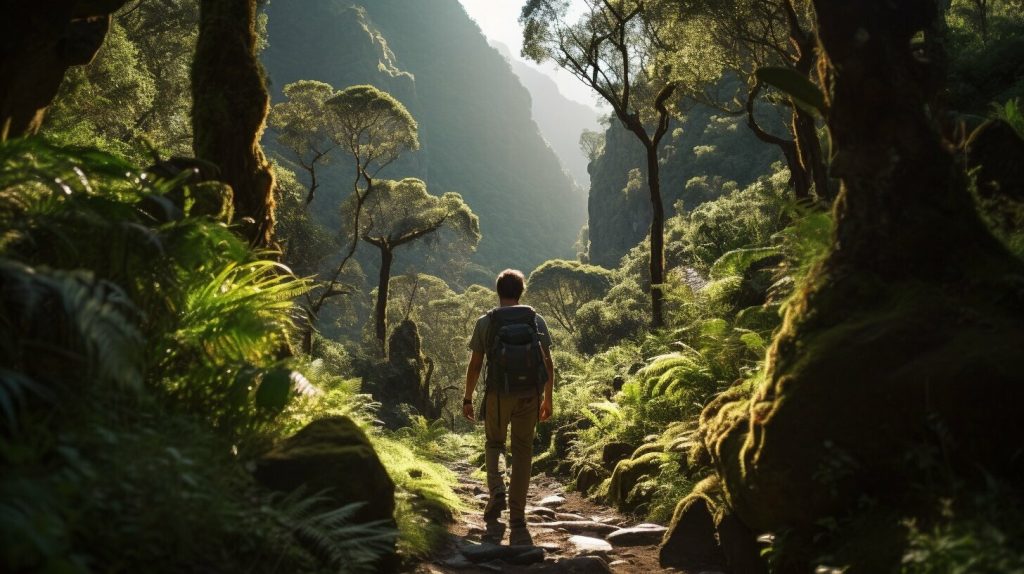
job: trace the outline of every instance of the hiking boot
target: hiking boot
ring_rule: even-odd
[[[509,543],[510,546],[532,546],[533,542],[532,537],[528,529],[525,521],[516,520],[510,524]]]
[[[500,517],[502,511],[507,508],[505,492],[495,492],[489,499],[483,514],[484,519],[488,522],[497,521]]]

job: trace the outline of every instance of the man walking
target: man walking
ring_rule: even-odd
[[[523,273],[509,268],[499,274],[495,285],[500,305],[478,319],[469,346],[472,353],[468,369],[463,409],[465,418],[475,422],[472,397],[486,355],[485,395],[482,412],[486,430],[485,456],[489,499],[483,515],[492,533],[499,519],[506,506],[506,491],[503,477],[499,471],[499,456],[504,453],[508,429],[511,423],[511,476],[507,499],[509,511],[510,545],[533,543],[525,522],[525,508],[532,463],[532,448],[537,420],[546,421],[552,414],[553,369],[549,352],[551,341],[546,322],[532,308],[518,303],[526,287]]]

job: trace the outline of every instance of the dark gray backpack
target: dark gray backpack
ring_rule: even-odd
[[[547,379],[547,372],[544,359],[544,351],[539,338],[535,311],[526,305],[512,307],[497,307],[488,312],[489,324],[486,341],[487,345],[487,389],[500,388],[505,392],[515,396],[529,396],[541,394]]]

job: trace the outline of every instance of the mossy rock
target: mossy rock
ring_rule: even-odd
[[[257,480],[271,489],[288,492],[303,488],[309,495],[323,491],[333,508],[357,502],[366,504],[354,516],[359,523],[380,520],[392,521],[395,507],[395,486],[364,432],[349,417],[335,416],[313,421],[294,435],[283,440],[258,460],[255,475]]]
[[[665,451],[665,444],[658,442],[644,444],[639,447],[631,454],[630,458],[635,459],[650,453],[660,453]]]
[[[662,457],[661,453],[654,452],[643,455],[639,458],[622,460],[616,465],[608,484],[607,497],[608,501],[621,509],[628,509],[635,506],[635,491],[636,486],[646,477],[655,476],[660,473],[662,462]]]
[[[697,485],[692,493],[680,501],[676,508],[662,543],[659,548],[659,561],[661,566],[685,569],[725,570],[726,559],[717,540],[715,522],[716,504],[705,491],[717,486],[717,479],[711,478]]]
[[[1011,477],[1024,475],[1019,438],[1024,431],[1024,420],[1017,411],[1024,398],[1021,375],[1024,371],[1024,324],[1019,316],[998,311],[1010,301],[1021,299],[1024,287],[1009,270],[1004,277],[980,276],[969,297],[944,287],[920,282],[885,285],[846,278],[855,285],[829,291],[820,286],[796,304],[822,311],[792,313],[768,355],[770,379],[748,400],[737,390],[712,401],[701,416],[701,437],[723,480],[727,500],[743,521],[761,532],[790,528],[813,529],[821,518],[845,514],[864,495],[914,514],[914,497],[909,495],[924,473],[912,455],[926,445],[940,445],[946,458],[945,467],[963,477],[983,479],[978,470]],[[869,301],[848,296],[853,289],[874,294]]]
[[[605,470],[599,466],[587,463],[583,465],[577,473],[575,480],[575,489],[582,494],[587,494],[597,488],[608,476]]]
[[[603,446],[602,453],[602,463],[605,468],[610,470],[615,468],[619,461],[630,458],[636,447],[635,445],[621,442],[611,442]]]

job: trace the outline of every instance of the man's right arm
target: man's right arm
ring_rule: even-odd
[[[471,355],[466,377],[466,389],[463,404],[463,413],[466,418],[471,421],[475,421],[472,400],[476,385],[481,371],[483,359],[483,353],[478,351],[473,351]]]

